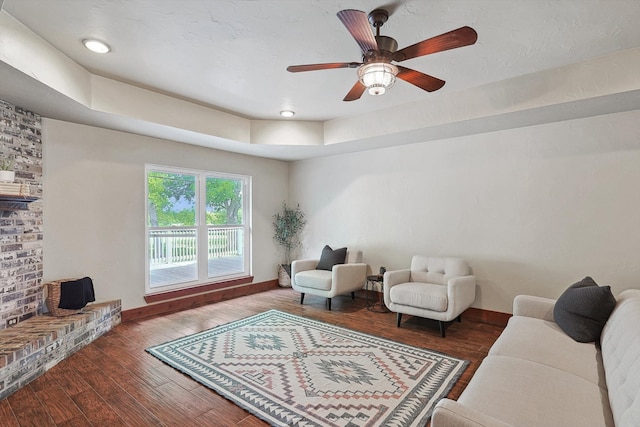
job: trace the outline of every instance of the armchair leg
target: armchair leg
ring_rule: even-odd
[[[331,298],[327,298],[328,310],[331,311],[331,300],[332,300]]]
[[[302,306],[303,302],[305,294],[303,293],[301,293],[300,302],[300,303]]]
[[[355,292],[351,292],[352,300],[355,300]]]
[[[461,316],[460,314],[457,318],[457,320],[460,324],[461,322]]]
[[[444,339],[445,335],[446,323],[442,321],[438,321],[441,335]]]
[[[397,315],[397,327],[400,327],[402,315],[403,314],[398,312]]]

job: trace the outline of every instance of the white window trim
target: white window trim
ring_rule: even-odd
[[[152,164],[145,164],[144,182],[145,196],[144,222],[145,226],[145,296],[191,288],[213,283],[240,278],[252,275],[252,205],[251,201],[252,181],[251,176],[203,170],[167,166]],[[190,229],[196,229],[197,238],[198,266],[198,279],[173,284],[150,287],[149,233],[151,228],[148,222],[148,175],[150,171],[157,172],[192,175],[196,175],[196,190],[197,194],[196,213],[196,225],[180,227],[156,227],[171,229],[181,228]],[[202,201],[206,200],[206,180],[209,177],[233,179],[241,180],[243,184],[243,208],[242,215],[243,223],[240,227],[244,229],[243,237],[244,259],[245,272],[208,278],[208,265],[206,261],[207,253],[207,239],[199,237],[207,234],[209,228],[219,227],[206,224],[206,205],[203,206]]]

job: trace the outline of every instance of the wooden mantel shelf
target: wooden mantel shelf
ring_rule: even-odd
[[[9,195],[4,195],[0,194],[0,210],[24,210],[28,209],[28,204],[39,199],[38,197],[29,196]]]

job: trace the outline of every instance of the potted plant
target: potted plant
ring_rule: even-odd
[[[284,201],[281,213],[277,213],[273,216],[274,240],[284,249],[285,257],[285,263],[279,265],[279,271],[278,275],[279,281],[279,285],[283,287],[291,287],[291,269],[292,255],[294,250],[301,245],[300,238],[300,234],[306,223],[305,215],[299,205],[294,208],[290,207]]]
[[[0,182],[14,182],[15,178],[14,164],[15,164],[13,157],[2,157],[0,160]]]

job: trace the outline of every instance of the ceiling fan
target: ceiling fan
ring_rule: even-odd
[[[417,57],[465,46],[474,44],[478,38],[475,30],[467,26],[427,39],[399,50],[396,40],[390,37],[380,35],[380,28],[388,20],[389,14],[385,9],[376,9],[368,14],[358,10],[348,9],[337,12],[337,15],[362,50],[362,62],[343,62],[299,65],[290,66],[286,69],[290,72],[299,72],[330,69],[347,68],[358,68],[358,80],[345,97],[343,101],[351,101],[359,99],[366,90],[373,95],[381,95],[395,83],[397,77],[422,89],[431,92],[439,89],[444,85],[445,81],[412,69],[390,63],[393,61],[400,62]],[[376,29],[375,37],[371,29],[370,24]]]

